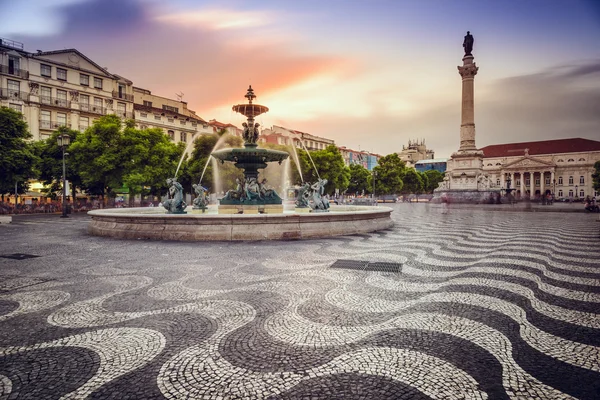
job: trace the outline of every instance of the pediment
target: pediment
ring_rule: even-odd
[[[543,160],[530,156],[525,156],[510,163],[509,163],[502,166],[503,169],[514,168],[527,168],[546,167],[544,168],[551,167],[555,167],[554,163]]]
[[[110,73],[80,52],[74,49],[69,50],[50,52],[43,53],[36,57],[36,58],[62,64],[71,67],[87,71],[98,75],[111,76]]]

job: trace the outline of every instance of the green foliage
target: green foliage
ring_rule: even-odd
[[[33,143],[39,158],[37,166],[39,173],[38,178],[47,188],[46,192],[52,199],[56,198],[55,193],[61,189],[62,170],[62,150],[58,145],[57,139],[60,134],[69,134],[71,144],[75,142],[79,132],[62,126],[47,139]],[[69,154],[65,156],[66,170],[66,176],[70,183],[73,193],[73,197],[77,188],[81,189],[85,189],[77,170],[71,167]]]
[[[427,178],[427,180],[424,191],[427,193],[433,193],[433,189],[434,190],[438,187],[439,183],[443,181],[444,175],[444,174],[436,170],[427,170],[423,173]]]
[[[415,169],[411,168],[406,168],[403,179],[404,184],[403,186],[402,193],[406,194],[413,193],[417,194],[423,191],[423,181],[419,173]]]
[[[134,194],[146,194],[145,188],[148,188],[148,192],[159,196],[166,188],[166,178],[174,176],[179,161],[184,150],[182,145],[176,145],[158,128],[140,130],[130,126],[126,126],[121,137],[122,156],[124,171],[122,184],[129,188],[130,200]]]
[[[35,167],[38,158],[34,150],[35,146],[26,140],[31,138],[26,122],[22,118],[22,114],[16,111],[6,107],[0,107],[0,194],[14,193],[16,182],[18,193],[23,193],[27,191],[28,187],[28,180],[34,178],[36,174]]]
[[[304,181],[313,183],[316,182],[319,176],[323,179],[327,179],[328,183],[325,187],[325,194],[334,194],[336,187],[342,193],[347,189],[350,181],[350,170],[345,164],[342,156],[338,148],[333,144],[322,150],[309,152],[318,171],[318,177],[307,152],[298,151],[299,158],[302,159],[301,164],[308,164],[311,168],[302,171],[304,177]]]
[[[366,169],[366,168],[359,164],[350,164],[349,169],[350,173],[349,184],[347,192],[351,194],[359,194],[363,192],[363,191],[367,193],[372,191],[371,172]]]
[[[594,165],[594,172],[592,175],[593,183],[593,187],[596,191],[600,190],[600,161],[596,161]]]
[[[423,172],[418,172],[418,174],[421,179],[422,184],[422,188],[421,191],[426,192],[428,191],[429,183],[429,178],[427,174]]]
[[[376,174],[375,181],[375,188],[376,194],[386,195],[389,194],[397,194],[401,192],[404,186],[403,179],[405,171],[405,164],[395,152],[379,159],[378,164],[373,170],[374,174]],[[372,186],[372,180],[371,182],[371,188]]]

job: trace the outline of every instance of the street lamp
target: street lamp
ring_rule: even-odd
[[[575,185],[575,197],[576,199],[579,198],[578,191],[578,185]]]
[[[67,208],[66,197],[67,197],[66,178],[65,149],[70,143],[70,136],[64,132],[57,137],[58,146],[62,149],[62,164],[63,168],[62,179],[63,190],[62,207],[62,213],[61,218],[68,218],[67,212]]]

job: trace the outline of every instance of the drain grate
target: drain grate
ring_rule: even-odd
[[[15,254],[4,255],[0,255],[1,258],[5,258],[18,260],[22,260],[27,259],[41,257],[38,255],[27,254],[21,253],[13,253]]]
[[[337,259],[331,266],[331,268],[335,268],[355,270],[366,271],[388,272],[393,273],[400,273],[402,264],[401,263],[385,262],[373,262],[358,260],[351,260]]]

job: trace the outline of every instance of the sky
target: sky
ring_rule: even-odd
[[[398,151],[411,140],[424,140],[437,157],[449,157],[459,146],[461,94],[461,79],[456,67],[462,64],[464,35],[468,29],[475,38],[473,53],[479,71],[475,79],[476,146],[505,143],[576,137],[600,140],[600,0],[317,0],[290,1],[110,0],[0,0],[0,37],[21,41],[29,52],[75,48],[105,68],[160,96],[176,98],[176,93],[184,93],[183,100],[205,120],[215,119],[241,126],[244,117],[230,110],[233,104],[245,103],[244,95],[249,84],[255,89],[256,103],[266,105],[271,110],[257,119],[263,127],[277,125],[332,139],[340,146],[386,155]]]

